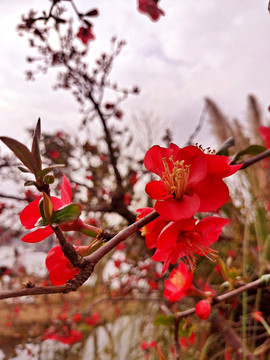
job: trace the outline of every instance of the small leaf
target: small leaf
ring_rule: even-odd
[[[31,172],[27,169],[23,167],[19,166],[18,168],[21,172],[25,173],[29,173]]]
[[[61,224],[71,222],[77,220],[80,215],[82,210],[81,205],[74,203],[72,203],[62,207],[59,209],[53,214],[52,221],[53,224]]]
[[[49,195],[47,195],[44,191],[43,193],[43,207],[45,218],[48,222],[51,222],[54,214],[54,210],[53,206],[52,201]]]
[[[224,155],[228,156],[228,148],[233,147],[235,144],[234,138],[232,137],[228,138],[221,146],[218,150],[217,149],[216,155]]]
[[[45,168],[41,170],[37,173],[38,178],[43,179],[43,177],[49,173],[50,172],[57,168],[61,168],[65,167],[65,164],[56,164],[58,165],[53,165],[49,167]]]
[[[41,171],[42,165],[40,151],[39,147],[40,135],[41,131],[40,118],[39,118],[34,132],[32,145],[31,152],[35,159],[37,165],[37,169]]]
[[[41,216],[41,218],[39,218],[35,225],[35,227],[43,227],[49,225],[48,221],[44,220]]]
[[[53,175],[46,175],[43,180],[45,184],[49,185],[54,183],[54,181],[55,179]]]
[[[36,186],[37,185],[36,182],[32,181],[26,181],[24,184],[24,186],[32,186],[32,185]]]
[[[250,145],[245,149],[236,153],[231,160],[231,165],[236,163],[243,155],[250,155],[254,156],[259,154],[266,150],[266,148],[262,146],[258,145]]]
[[[5,145],[9,147],[20,161],[34,174],[38,171],[34,156],[32,154],[27,147],[23,144],[11,138],[7,137],[0,137],[0,141],[1,139],[5,144]]]
[[[84,16],[90,16],[88,17],[98,16],[99,14],[98,10],[96,9],[92,9],[94,10],[91,10],[84,14]]]
[[[174,320],[174,319],[173,315],[169,316],[168,316],[161,314],[159,316],[158,314],[154,320],[153,324],[156,325],[162,325],[169,326],[173,324]]]
[[[182,338],[189,337],[190,337],[192,331],[192,327],[190,326],[186,326],[186,319],[185,318],[181,319],[181,320],[179,324],[178,332],[179,336],[184,337]]]
[[[39,202],[39,211],[42,219],[47,222],[44,211],[43,198],[41,198]]]

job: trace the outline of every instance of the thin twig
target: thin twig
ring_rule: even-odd
[[[267,274],[256,280],[243,286],[222,295],[217,296],[212,299],[212,304],[217,304],[223,301],[225,301],[231,298],[240,294],[245,291],[256,288],[269,286],[270,280],[270,274]],[[176,315],[177,319],[179,320],[195,313],[195,308],[192,308],[185,311],[179,312]]]

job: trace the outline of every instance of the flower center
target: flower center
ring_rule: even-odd
[[[184,277],[180,272],[176,272],[172,278],[171,281],[171,283],[177,287],[179,289],[183,287],[185,283],[185,281]]]
[[[167,157],[162,159],[164,166],[165,170],[162,175],[162,179],[165,185],[166,190],[173,195],[176,200],[180,200],[185,192],[187,185],[189,175],[190,171],[190,165],[185,165],[184,160],[178,161],[173,161],[173,155],[168,159],[172,162],[173,166],[171,170],[168,164]]]

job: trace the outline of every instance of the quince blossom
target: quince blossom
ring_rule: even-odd
[[[159,19],[160,15],[164,15],[164,11],[159,8],[158,7],[157,2],[158,4],[158,0],[138,0],[138,8],[140,12],[145,13],[150,16],[150,17],[153,21],[157,21]]]
[[[152,181],[147,184],[145,190],[150,197],[157,200],[155,204],[155,209],[163,218],[174,221],[185,218],[190,218],[197,212],[203,212],[214,211],[224,204],[228,199],[229,193],[227,185],[223,182],[223,178],[231,175],[241,168],[242,165],[229,165],[230,159],[226,156],[220,156],[204,152],[203,150],[195,146],[189,146],[181,148],[174,144],[170,144],[169,148],[164,148],[156,145],[149,149],[145,155],[144,162],[146,169],[158,175],[162,179],[158,181]]]
[[[171,274],[170,272],[170,277],[164,283],[165,289],[163,293],[164,297],[165,297],[170,301],[177,301],[186,296],[191,292],[192,292],[193,288],[192,282],[193,280],[193,273],[189,271],[188,267],[185,263],[181,262],[179,262],[178,267],[172,270]]]
[[[195,266],[195,255],[205,256],[210,259],[216,256],[215,251],[209,246],[216,241],[217,241],[223,227],[229,222],[227,219],[215,217],[207,217],[199,221],[195,219],[183,219],[175,222],[171,222],[163,229],[158,237],[156,244],[157,249],[151,260],[156,261],[163,261],[164,263],[162,270],[162,274],[169,266],[169,264],[176,264],[179,258],[184,257],[193,270]]]

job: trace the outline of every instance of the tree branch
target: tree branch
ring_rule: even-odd
[[[270,280],[270,274],[265,274],[267,275],[264,275],[260,278],[252,282],[242,286],[237,289],[231,291],[222,295],[217,296],[212,299],[212,304],[217,304],[223,301],[225,301],[231,298],[240,294],[245,291],[256,288],[269,286]],[[177,319],[179,320],[195,313],[195,308],[192,308],[185,311],[179,312],[176,315]]]

